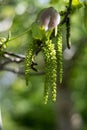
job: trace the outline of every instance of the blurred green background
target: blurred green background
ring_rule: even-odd
[[[66,49],[65,32],[65,25],[63,32],[63,67],[64,65],[63,83],[62,88],[58,88],[58,94],[57,92],[58,97],[56,103],[51,103],[53,102],[49,99],[48,105],[44,105],[43,101],[44,79],[44,75],[31,76],[29,86],[26,86],[24,76],[20,76],[13,73],[4,71],[0,71],[0,102],[2,114],[3,130],[60,130],[87,130],[87,14],[87,7],[86,3],[80,8],[80,4],[78,1],[73,8],[71,19],[71,37],[72,45],[70,50]],[[0,0],[0,37],[7,37],[8,30],[11,30],[12,36],[13,38],[24,32],[34,21],[39,11],[43,8],[51,6],[55,7],[59,11],[65,10],[67,4],[67,0],[11,0]],[[8,43],[8,46],[6,50],[12,52],[21,54],[25,54],[27,46],[29,43],[29,37],[27,33],[26,34]],[[39,65],[38,67],[39,71],[44,71],[44,66],[42,54],[41,53],[37,56],[37,60]],[[18,67],[16,64],[10,64],[9,67],[24,69],[24,63],[20,63]],[[64,122],[69,125],[64,129]],[[83,5],[83,0],[82,3]],[[70,123],[70,128],[69,126]]]

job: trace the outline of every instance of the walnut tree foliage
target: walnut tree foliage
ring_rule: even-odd
[[[67,5],[66,10],[58,12],[54,7],[49,7],[42,10],[37,17],[36,21],[33,22],[30,28],[26,31],[29,36],[29,45],[26,51],[26,56],[24,57],[17,56],[18,58],[22,58],[18,61],[16,59],[16,62],[20,62],[23,60],[25,61],[25,73],[24,71],[26,83],[27,86],[30,78],[31,70],[32,69],[37,72],[37,69],[34,67],[38,64],[35,61],[35,57],[37,56],[39,52],[42,52],[43,54],[44,59],[45,63],[45,68],[44,72],[45,74],[44,93],[44,103],[46,104],[48,100],[50,91],[51,93],[51,95],[52,101],[56,101],[56,89],[57,83],[60,84],[62,83],[63,75],[63,58],[62,45],[63,47],[62,37],[63,33],[62,32],[63,26],[65,23],[66,29],[65,28],[66,34],[66,44],[68,49],[70,49],[71,45],[70,44],[70,26],[71,28],[70,21],[70,16],[71,16],[74,9],[76,8],[80,8],[84,6],[84,16],[86,16],[87,14],[87,4],[84,0],[84,2],[77,0],[67,0],[66,3]],[[7,44],[11,39],[10,33],[9,33],[7,38],[1,37],[0,40],[0,55],[1,57],[4,55],[4,51],[7,46]],[[87,18],[84,19],[84,24],[87,29]],[[55,0],[51,0],[50,3],[54,3],[56,2]]]
[[[44,18],[42,19],[43,25],[38,25],[38,23],[36,22],[32,24],[31,28],[29,33],[31,33],[31,43],[28,48],[28,50],[26,54],[25,65],[25,76],[27,86],[28,84],[28,83],[30,71],[32,61],[32,59],[34,63],[34,61],[36,50],[38,50],[38,47],[41,46],[41,50],[39,51],[42,51],[44,55],[45,65],[45,78],[44,95],[44,102],[47,103],[49,91],[50,88],[51,90],[52,100],[55,101],[56,99],[56,87],[57,77],[58,75],[58,80],[60,84],[62,81],[62,38],[60,26],[57,28],[59,28],[57,34],[56,32],[56,28],[59,18],[60,17],[57,13],[55,19],[54,17],[55,14],[55,9],[51,7],[49,8],[47,8],[45,14],[43,11],[42,14],[43,14],[41,18]],[[45,30],[45,26],[47,29],[49,30]],[[41,22],[41,20],[39,17],[38,20],[39,18]],[[57,21],[57,23],[56,23],[55,21]],[[53,21],[53,17],[54,19],[54,20]],[[38,44],[39,41],[39,46]],[[53,10],[54,12],[52,12]],[[58,19],[57,17],[58,15]],[[50,20],[49,18],[50,16]],[[44,21],[43,23],[43,19]],[[54,30],[55,32],[53,32]],[[52,29],[49,29],[50,28]]]

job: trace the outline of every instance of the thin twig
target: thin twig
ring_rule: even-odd
[[[19,63],[23,62],[25,58],[25,55],[16,54],[12,52],[3,51],[2,56],[3,57],[8,60],[4,62],[6,63],[1,64],[4,65],[12,62]]]
[[[11,72],[15,74],[22,75],[24,76],[25,72],[20,70],[17,68],[14,69],[6,67],[2,69],[0,69],[2,71],[6,71]],[[35,73],[34,72],[30,73],[30,76],[38,76],[36,75],[40,76],[38,75],[44,75],[46,73],[44,72],[39,72]]]
[[[27,28],[24,32],[20,34],[15,37],[12,38],[8,41],[12,41],[26,34],[30,31],[30,28]]]
[[[24,62],[24,61],[26,57],[25,55],[17,54],[16,54],[12,52],[3,51],[2,56],[4,58],[5,58],[3,62],[3,58],[0,64],[0,71],[3,67],[4,68],[5,65],[12,63],[18,63],[16,64],[20,63]],[[31,63],[31,69],[35,71],[36,71],[38,70],[34,67],[38,64],[33,61]]]
[[[4,67],[2,70],[2,71],[6,71],[11,72],[15,74],[22,75],[24,75],[24,72],[19,70],[18,68],[13,69],[11,68]]]
[[[23,58],[24,60],[25,56],[25,55],[20,54],[16,54],[12,52],[3,51],[3,54],[9,56],[11,56],[19,58]]]

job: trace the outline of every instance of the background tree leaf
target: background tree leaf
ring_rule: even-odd
[[[84,9],[84,25],[87,32],[87,4],[85,4]]]

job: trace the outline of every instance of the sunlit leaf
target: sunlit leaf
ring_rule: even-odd
[[[78,0],[72,0],[72,4],[73,6],[77,6],[81,7],[82,5],[80,1]]]
[[[83,6],[80,0],[72,0],[72,6],[77,7],[79,8]],[[65,1],[69,3],[69,0],[65,0]]]

